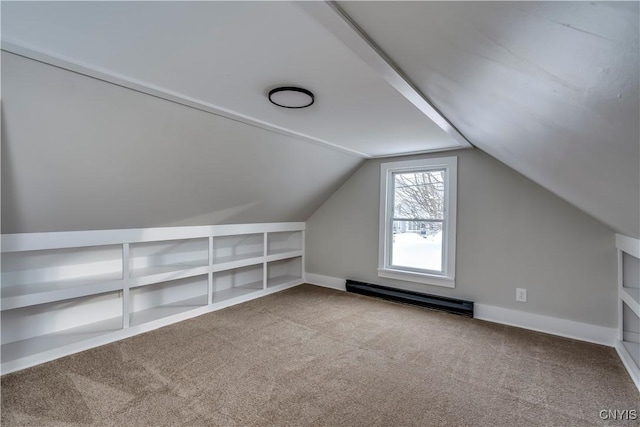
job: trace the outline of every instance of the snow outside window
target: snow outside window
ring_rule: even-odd
[[[381,165],[380,253],[378,276],[442,286],[455,287],[455,231],[456,209],[456,177],[457,157],[445,157],[399,162],[385,163]]]

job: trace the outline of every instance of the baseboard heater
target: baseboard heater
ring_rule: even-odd
[[[351,280],[346,280],[346,291],[368,296],[377,297],[396,302],[411,304],[460,315],[467,317],[473,317],[474,311],[474,303],[469,301],[421,293],[377,285]]]

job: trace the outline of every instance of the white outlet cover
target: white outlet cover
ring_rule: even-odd
[[[516,288],[516,301],[523,302],[527,302],[527,290],[523,288]]]

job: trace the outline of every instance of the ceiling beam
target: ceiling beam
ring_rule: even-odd
[[[404,73],[368,36],[340,7],[335,1],[303,1],[295,3],[309,15],[322,25],[367,64],[371,67],[373,71],[385,80],[420,111],[450,136],[463,148],[474,147],[428,99],[411,81]]]

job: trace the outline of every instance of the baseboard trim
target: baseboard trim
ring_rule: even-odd
[[[344,291],[346,291],[346,280],[329,276],[321,275],[307,272],[305,275],[306,283],[318,286]]]
[[[553,317],[482,304],[475,304],[475,318],[482,320],[508,325],[564,337],[614,347],[618,331],[616,328],[610,328]]]
[[[618,332],[617,328],[611,328],[542,315],[488,305],[475,303],[474,305],[475,311],[474,318],[481,320],[508,325],[568,338],[614,347],[616,343]],[[306,273],[306,282],[315,285],[345,291],[346,280],[334,277],[310,273]]]

